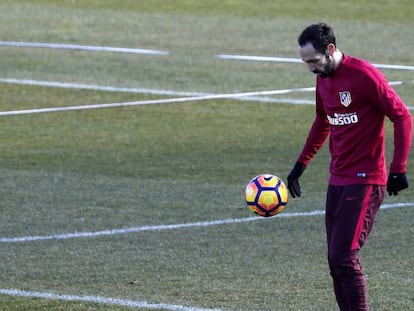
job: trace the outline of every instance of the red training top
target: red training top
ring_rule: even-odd
[[[335,71],[325,78],[317,77],[316,88],[316,116],[308,135],[304,148],[298,159],[303,164],[308,165],[312,158],[322,146],[329,134],[329,146],[331,155],[330,174],[330,184],[336,185],[365,184],[371,184],[386,185],[387,173],[385,157],[385,134],[384,121],[386,115],[394,124],[394,153],[390,168],[390,173],[400,173],[405,172],[411,142],[412,120],[410,112],[379,70],[364,60],[344,55],[342,62]]]

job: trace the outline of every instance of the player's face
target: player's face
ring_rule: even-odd
[[[324,55],[316,50],[311,43],[306,44],[306,45],[299,47],[299,52],[302,59],[308,66],[310,72],[320,76],[323,78],[328,76],[333,70],[334,65],[331,57],[327,51]]]

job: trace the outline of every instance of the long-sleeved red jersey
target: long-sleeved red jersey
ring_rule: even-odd
[[[298,161],[307,165],[323,144],[329,135],[329,146],[331,155],[330,174],[330,184],[341,186],[355,184],[369,184],[386,185],[387,171],[385,156],[385,116],[393,122],[394,128],[394,153],[390,168],[390,173],[401,173],[406,171],[406,166],[411,143],[412,127],[412,118],[410,112],[379,70],[364,60],[344,55],[341,63],[335,71],[325,78],[317,77],[316,90],[316,116]]]

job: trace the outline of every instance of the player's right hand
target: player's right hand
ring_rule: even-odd
[[[301,188],[299,183],[299,179],[305,170],[307,166],[300,162],[296,162],[292,170],[288,176],[287,178],[288,184],[288,189],[290,193],[293,198],[302,196],[301,195]]]

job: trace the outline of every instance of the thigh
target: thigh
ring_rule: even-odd
[[[383,200],[384,192],[384,187],[372,185],[330,186],[328,187],[326,206],[326,224],[328,248],[329,255],[341,256],[344,254],[361,248],[365,242],[370,232],[378,209]]]

